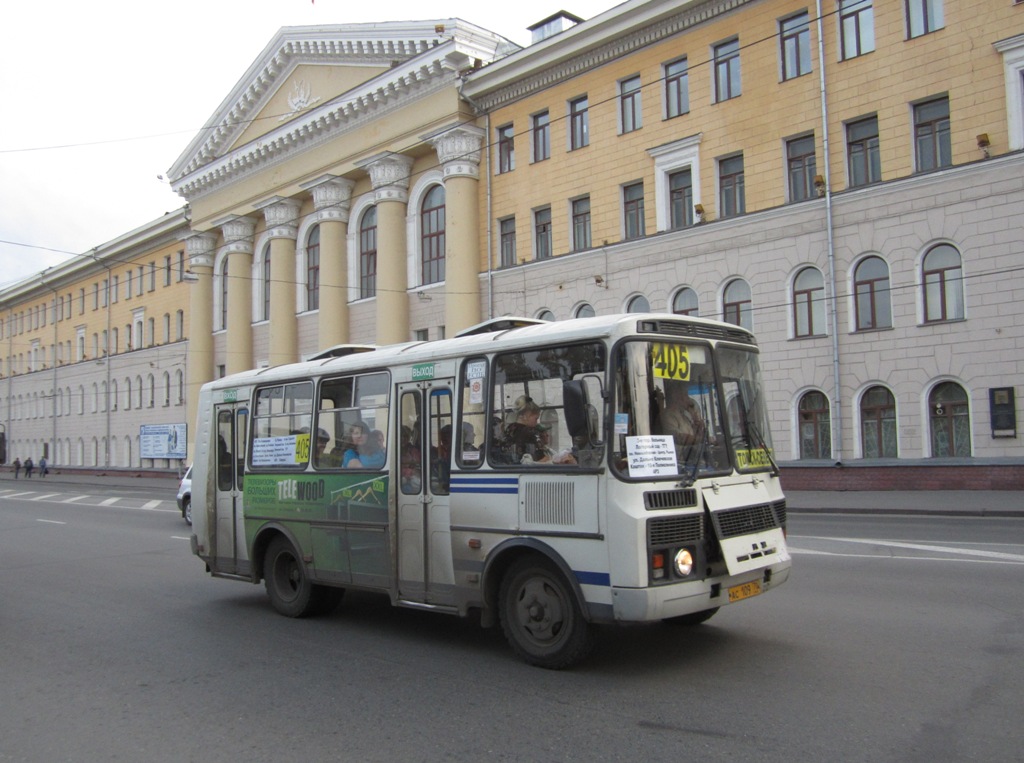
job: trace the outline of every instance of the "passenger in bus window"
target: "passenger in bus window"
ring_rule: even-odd
[[[386,452],[383,446],[383,434],[378,432],[372,433],[364,422],[360,421],[353,424],[349,432],[349,439],[353,445],[343,454],[342,466],[346,468],[356,468],[379,469],[385,464]]]
[[[659,434],[665,434],[674,436],[677,452],[681,459],[704,435],[705,423],[696,403],[689,395],[686,384],[678,383],[666,385],[665,405],[658,418],[654,431]]]
[[[516,400],[516,420],[506,427],[503,437],[502,449],[512,463],[543,463],[575,464],[576,460],[570,452],[554,455],[549,447],[550,435],[547,434],[549,427],[539,423],[541,409],[529,396],[522,396]]]
[[[417,440],[414,440],[413,429],[404,424],[401,429],[402,439],[400,450],[400,470],[402,492],[407,494],[419,492],[421,487],[422,454]]]
[[[318,428],[315,450],[314,463],[320,467],[335,467],[340,465],[339,456],[336,451],[331,453],[325,452],[327,446],[330,442],[330,435],[322,428]]]
[[[431,449],[431,488],[433,492],[443,494],[448,492],[450,483],[450,470],[452,435],[452,428],[450,424],[446,424],[439,429],[437,446]]]

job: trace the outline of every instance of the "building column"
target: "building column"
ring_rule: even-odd
[[[226,373],[231,374],[251,369],[253,365],[252,311],[252,263],[254,247],[253,236],[256,222],[249,217],[236,217],[221,226],[227,259],[227,297],[225,359]]]
[[[296,313],[296,244],[300,204],[297,200],[276,197],[259,206],[265,216],[270,244],[270,300],[268,360],[271,366],[296,362],[298,358],[298,335]]]
[[[413,162],[412,158],[388,152],[372,157],[359,165],[369,172],[377,209],[377,248],[376,343],[383,345],[408,341],[410,337],[408,300],[406,222],[409,181]]]
[[[481,148],[485,135],[483,129],[466,125],[452,128],[429,138],[443,167],[445,194],[445,325],[446,335],[450,336],[481,321],[479,274],[481,268],[478,188]]]
[[[348,267],[346,251],[351,194],[354,185],[351,181],[333,176],[326,176],[302,187],[311,190],[320,228],[320,297],[318,319],[318,350],[349,342],[350,333],[348,281]]]
[[[216,236],[209,233],[199,233],[186,238],[186,248],[189,264],[189,270],[194,279],[190,286],[189,325],[189,345],[187,358],[186,407],[187,437],[187,460],[191,461],[194,456],[199,391],[202,385],[214,379],[214,364],[212,330],[213,305],[212,272]]]

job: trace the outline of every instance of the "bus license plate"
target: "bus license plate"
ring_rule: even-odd
[[[762,592],[760,580],[757,580],[735,586],[728,589],[728,597],[730,603],[739,601],[759,594]]]

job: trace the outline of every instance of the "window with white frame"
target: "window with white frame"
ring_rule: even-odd
[[[820,270],[814,267],[805,267],[799,271],[793,283],[793,307],[794,337],[803,338],[824,335],[826,322],[824,278]]]
[[[956,248],[948,244],[938,244],[930,249],[925,255],[922,261],[922,271],[924,322],[931,323],[961,320],[965,317],[962,262],[960,253]]]
[[[1020,34],[993,44],[996,50],[1001,54],[1003,61],[1007,111],[1009,146],[1010,151],[1024,149],[1024,34]]]
[[[694,223],[694,205],[700,203],[699,145],[702,135],[697,134],[647,151],[654,160],[656,228],[661,231],[684,227]],[[688,192],[686,186],[687,180],[689,184]]]

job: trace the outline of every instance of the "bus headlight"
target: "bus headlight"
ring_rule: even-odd
[[[689,576],[693,570],[694,562],[691,552],[688,549],[684,548],[677,551],[674,558],[674,564],[675,570],[679,576],[684,577]]]

